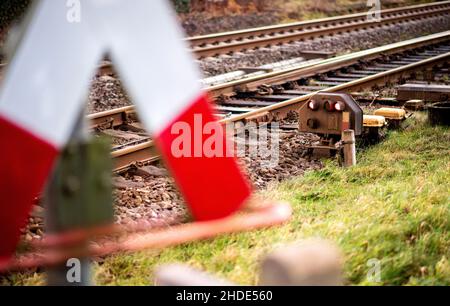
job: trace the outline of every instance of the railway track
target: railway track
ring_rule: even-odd
[[[360,13],[321,19],[256,28],[191,37],[186,39],[186,43],[191,47],[192,51],[199,60],[209,57],[216,57],[222,55],[228,55],[237,52],[244,52],[248,50],[263,48],[336,35],[349,34],[359,31],[365,31],[369,29],[382,28],[386,26],[437,17],[438,16],[450,16],[450,1],[442,1],[425,4],[381,10],[381,20],[368,20],[367,13]],[[100,74],[113,74],[114,70],[111,62],[107,60],[99,66]],[[307,53],[305,56],[308,60],[310,57],[314,58],[317,56]],[[6,62],[0,65],[0,72],[6,66]]]
[[[217,114],[223,124],[244,124],[249,121],[268,122],[285,118],[290,112],[295,111],[319,91],[332,92],[361,92],[376,86],[383,86],[389,83],[394,84],[409,77],[418,71],[425,72],[432,72],[433,67],[450,63],[450,31],[341,56],[309,64],[298,69],[292,68],[281,71],[267,73],[253,77],[207,88],[208,94],[218,101]],[[120,172],[127,169],[132,165],[150,163],[159,160],[158,152],[149,136],[142,136],[134,141],[117,147],[113,150],[112,155],[115,161],[115,171]],[[105,112],[89,115],[92,129],[102,130],[123,127],[130,131],[142,132],[134,108],[130,106]]]
[[[426,4],[382,10],[381,15],[381,20],[377,21],[369,21],[367,17],[367,13],[361,13],[322,19],[264,27],[192,37],[186,39],[186,43],[190,46],[197,59],[201,60],[210,57],[216,57],[222,55],[229,55],[234,53],[280,45],[337,35],[348,34],[371,29],[382,28],[387,26],[432,18],[439,16],[448,16],[450,13],[450,1],[443,1]],[[108,60],[99,66],[100,74],[114,74],[114,70],[112,65]],[[305,60],[318,57],[310,52],[304,54]]]
[[[439,16],[448,16],[450,11],[450,1],[445,1],[434,3],[382,10],[380,21],[368,20],[367,13],[361,13],[316,20],[272,26],[194,37],[187,39],[187,41],[196,55],[199,59],[237,52],[242,52],[247,50],[268,47],[281,44],[307,40],[329,36],[382,27],[390,25]]]
[[[440,16],[450,16],[450,1],[442,1],[425,4],[382,10],[381,13],[381,20],[377,21],[369,21],[367,18],[367,13],[361,13],[301,22],[256,28],[187,38],[186,43],[191,46],[193,52],[199,60],[206,58],[232,54],[238,52],[286,44],[337,35],[348,34],[371,29],[380,28],[396,24],[400,24]],[[108,59],[98,66],[100,75],[110,75],[114,74],[114,69],[112,64]],[[322,58],[326,55],[314,52],[305,52],[300,55],[306,60]],[[0,73],[7,66],[7,62],[0,64]]]

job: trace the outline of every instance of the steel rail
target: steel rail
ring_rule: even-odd
[[[234,31],[193,37],[184,40],[190,45],[193,52],[198,59],[241,51],[297,41],[345,33],[349,33],[356,30],[365,30],[372,28],[381,27],[390,24],[400,23],[442,15],[450,15],[450,1],[445,1],[383,10],[381,12],[381,21],[367,21],[367,13],[361,13],[314,20],[301,22]],[[113,65],[110,63],[105,63],[99,66],[100,74],[109,74],[113,73]]]
[[[264,34],[269,34],[275,31],[288,31],[300,29],[310,29],[315,26],[322,26],[327,24],[335,27],[341,20],[343,22],[362,18],[366,19],[368,13],[356,13],[347,15],[324,18],[277,25],[239,30],[191,37],[185,40],[194,45],[197,45],[205,43],[214,43],[218,41],[225,41],[229,39],[235,39],[244,38],[248,36]],[[381,15],[393,16],[393,14],[402,13],[406,13],[411,10],[421,10],[429,8],[440,7],[442,8],[450,4],[450,1],[442,1],[440,2],[436,2],[425,4],[414,5],[382,10]]]
[[[441,15],[450,15],[450,1],[444,1],[425,4],[381,10],[381,21],[368,21],[367,17],[367,13],[361,13],[292,23],[256,28],[192,37],[184,40],[191,46],[192,50],[199,59],[206,57],[257,48],[286,43],[330,35],[348,33],[352,31],[380,27],[390,24],[400,23],[412,20],[416,20]],[[105,74],[112,73],[114,66],[110,63],[102,63],[98,68],[101,74]],[[0,65],[0,71],[8,64],[4,63]]]
[[[234,122],[245,121],[249,118],[254,119],[271,113],[274,117],[278,117],[280,113],[285,113],[299,108],[301,104],[307,101],[319,92],[334,92],[343,91],[360,90],[365,87],[374,85],[385,84],[393,79],[399,79],[402,77],[406,76],[419,69],[423,69],[441,63],[448,62],[450,58],[450,52],[429,58],[421,61],[385,71],[343,84],[326,88],[295,98],[269,106],[260,108],[256,110],[240,115],[237,115],[231,118],[224,119],[220,121],[223,124]]]
[[[112,152],[111,155],[114,161],[114,172],[120,172],[126,170],[130,165],[134,164],[145,163],[149,163],[154,162],[160,159],[160,155],[153,141],[148,141],[138,145],[125,148],[124,149]]]
[[[89,122],[90,129],[113,128],[111,127],[119,126],[124,124],[128,121],[130,114],[135,114],[134,106],[128,106],[106,111],[88,115],[87,118]]]
[[[230,32],[189,38],[186,40],[192,47],[194,52],[198,58],[208,57],[262,47],[267,47],[273,45],[286,43],[330,35],[348,33],[355,30],[365,30],[372,28],[381,27],[388,24],[392,24],[436,16],[440,14],[449,14],[450,8],[450,1],[418,5],[385,10],[381,11],[381,21],[367,20],[367,13],[362,13],[316,20],[282,25],[273,26]]]
[[[300,68],[291,68],[274,72],[270,72],[265,74],[217,85],[206,88],[214,99],[222,95],[234,94],[236,88],[251,90],[263,84],[276,84],[288,81],[294,78],[306,77],[334,69],[338,69],[358,62],[362,60],[371,60],[380,57],[380,55],[390,55],[408,50],[427,46],[433,44],[450,40],[450,31],[447,31],[422,37],[408,40],[370,49],[323,60],[318,63],[311,63]]]

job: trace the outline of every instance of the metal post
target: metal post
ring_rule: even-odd
[[[356,144],[355,134],[353,130],[344,130],[342,134],[342,139],[344,150],[344,167],[348,167],[355,166],[356,164],[356,148],[355,144]]]
[[[56,234],[76,229],[100,226],[112,222],[113,218],[111,176],[112,163],[110,157],[110,147],[109,142],[97,139],[91,140],[86,126],[84,112],[80,116],[78,123],[71,138],[71,141],[61,155],[46,191],[45,197],[46,213],[46,229],[48,233]],[[88,258],[68,258],[67,264],[50,268],[47,275],[47,285],[72,286],[91,286],[90,264]],[[61,247],[61,251],[68,254],[81,252],[85,251],[88,245],[88,241],[80,241],[77,245]]]

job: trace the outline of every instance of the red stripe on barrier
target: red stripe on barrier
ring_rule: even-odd
[[[189,207],[194,218],[201,221],[223,218],[237,211],[251,194],[251,189],[249,183],[240,170],[233,154],[227,154],[234,148],[226,145],[226,138],[223,126],[214,119],[213,113],[206,96],[202,95],[161,133],[157,139],[168,167],[171,171]],[[224,146],[219,145],[221,140]]]
[[[20,235],[20,229],[26,225],[27,219],[31,209],[33,200],[42,189],[58,152],[56,148],[0,116],[0,137],[2,144],[0,163],[0,235],[1,239],[0,244],[0,262],[8,260],[15,251]]]

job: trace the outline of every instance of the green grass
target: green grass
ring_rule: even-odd
[[[163,250],[109,257],[101,264],[96,264],[95,277],[97,284],[118,285],[143,285],[152,283],[152,272],[159,264],[179,262],[203,269],[242,284],[256,284],[258,280],[258,269],[261,258],[272,249],[284,244],[306,238],[321,237],[332,241],[339,245],[345,256],[345,275],[347,284],[374,285],[365,279],[369,269],[367,262],[375,257],[381,261],[382,285],[450,285],[450,128],[426,126],[422,117],[410,120],[407,130],[391,132],[383,143],[369,148],[358,154],[358,165],[350,169],[339,168],[333,161],[326,162],[325,168],[274,186],[263,193],[267,197],[289,201],[293,205],[294,215],[290,223],[277,228],[232,235],[205,242],[199,242]],[[42,274],[28,275],[15,275],[6,283],[27,284],[39,284],[43,282]]]

